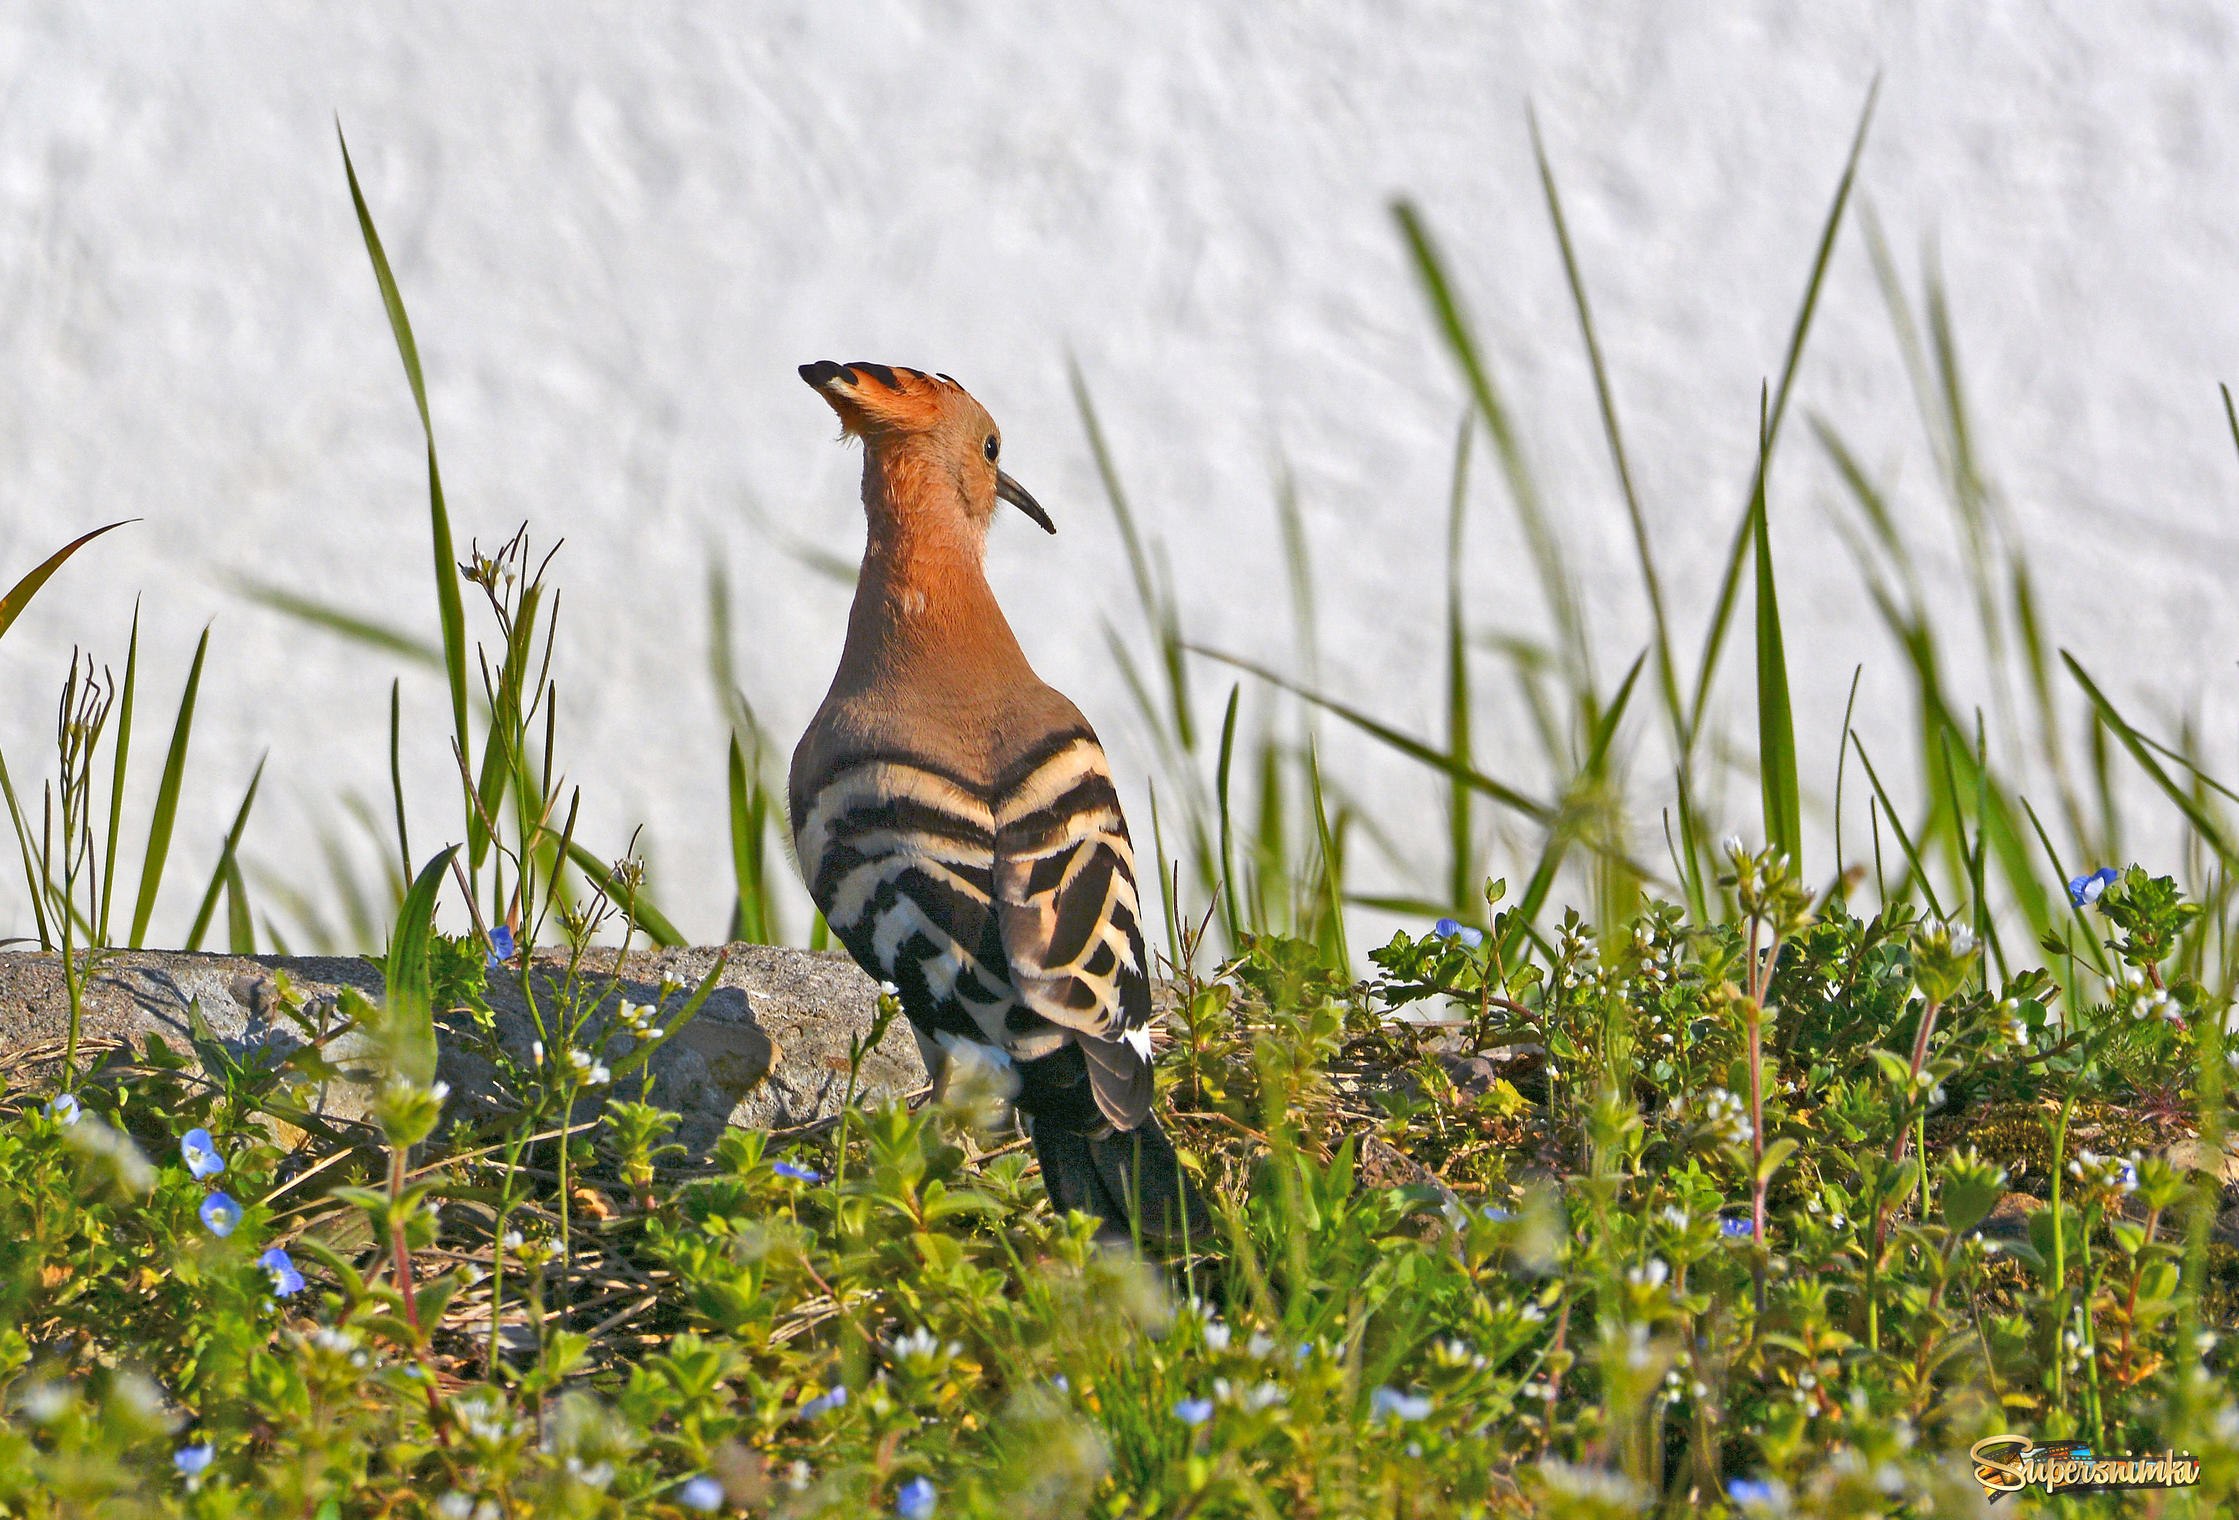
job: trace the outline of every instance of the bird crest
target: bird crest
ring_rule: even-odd
[[[951,378],[904,367],[858,361],[848,364],[820,361],[800,366],[800,376],[830,404],[848,435],[868,438],[881,433],[926,431],[948,419],[959,402],[974,406],[967,392]]]

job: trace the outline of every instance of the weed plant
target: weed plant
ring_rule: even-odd
[[[1972,447],[1952,319],[1932,278],[1920,318],[1876,227],[1860,218],[1960,532],[1994,710],[1966,705],[1898,512],[1828,419],[1806,421],[1846,484],[1859,569],[1915,684],[1910,716],[1845,714],[1830,857],[1807,854],[1768,481],[1871,115],[1870,101],[1825,219],[1697,657],[1684,659],[1551,164],[1540,175],[1637,553],[1653,640],[1611,684],[1502,394],[1426,216],[1402,204],[1395,221],[1471,404],[1455,441],[1444,608],[1445,732],[1418,736],[1322,689],[1306,541],[1287,485],[1275,493],[1299,624],[1299,670],[1261,669],[1196,645],[1077,369],[1074,390],[1140,601],[1144,632],[1109,638],[1162,762],[1151,822],[1166,933],[1163,1092],[1217,1229],[1170,1260],[1096,1246],[1088,1220],[1053,1216],[1022,1146],[962,1082],[938,1104],[855,1103],[861,1059],[899,1013],[883,998],[835,1116],[788,1132],[728,1131],[709,1157],[683,1157],[651,1092],[650,1054],[697,1012],[719,974],[626,1002],[633,955],[683,941],[628,852],[609,860],[576,836],[580,794],[558,769],[557,560],[521,532],[458,561],[412,327],[353,170],[347,182],[423,426],[440,645],[249,582],[264,603],[443,676],[460,810],[441,850],[412,847],[392,689],[391,799],[348,809],[383,856],[376,882],[335,870],[343,933],[382,947],[380,995],[276,996],[289,1036],[252,1050],[79,1039],[79,989],[116,950],[141,944],[164,876],[207,638],[193,657],[122,936],[111,919],[139,663],[136,620],[120,684],[75,658],[58,713],[56,773],[30,808],[0,767],[41,949],[60,955],[73,1009],[66,1043],[6,1053],[0,1112],[0,1512],[30,1516],[1067,1516],[1918,1515],[1979,1512],[1968,1447],[2000,1432],[2199,1459],[2199,1484],[2150,1499],[2156,1514],[2225,1514],[2239,1499],[2238,1265],[2226,1196],[2235,794],[2047,642],[2026,556]],[[724,708],[735,939],[778,940],[790,910],[770,743],[746,698],[715,577],[709,666]],[[1445,781],[1446,859],[1394,863],[1410,892],[1361,894],[1348,867],[1389,842],[1318,756],[1321,723],[1357,728]],[[1475,454],[1488,447],[1552,618],[1551,641],[1490,643],[1473,626],[1462,552]],[[264,883],[261,915],[239,862],[253,776],[195,915],[240,952],[335,936],[305,883]],[[1540,747],[1531,780],[1493,775],[1476,740],[1492,655]],[[1741,626],[1755,656],[1755,728],[1746,742],[1714,731],[1723,654]],[[2128,862],[2118,801],[2143,788],[2175,819],[2171,859]],[[477,1058],[487,1078],[455,1094],[436,1078],[439,1037]],[[317,1094],[345,1075],[371,1084],[362,1120],[320,1113]],[[1725,782],[1754,780],[1757,812],[1715,838]],[[1214,730],[1197,684],[1215,667],[1245,675]],[[1901,802],[1876,761],[1908,749],[1924,795]],[[81,538],[0,599],[3,631]],[[498,978],[521,989],[530,1024],[510,1032],[491,1010]],[[1379,946],[1354,943],[1365,908],[1411,923]],[[2138,1498],[2062,1501],[2111,1515]]]

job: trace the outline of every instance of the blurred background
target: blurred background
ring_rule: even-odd
[[[2027,549],[2047,626],[2137,720],[2231,757],[2239,472],[2216,383],[2239,372],[2239,101],[2228,88],[2239,18],[2215,3],[2055,6],[1523,4],[580,6],[146,7],[21,1],[0,11],[0,576],[10,580],[83,529],[136,516],[67,567],[0,646],[0,745],[27,796],[51,770],[54,703],[74,644],[121,670],[135,596],[143,598],[136,787],[149,791],[196,636],[213,629],[156,943],[178,941],[259,755],[271,756],[242,851],[257,908],[297,946],[347,937],[325,845],[370,874],[380,846],[342,799],[387,809],[389,682],[402,673],[403,774],[421,854],[460,831],[441,677],[313,628],[242,594],[246,576],[434,642],[423,442],[342,178],[339,116],[417,331],[460,557],[528,523],[560,590],[558,763],[584,790],[579,839],[612,858],[636,830],[660,900],[690,938],[719,938],[733,898],[724,819],[727,723],[709,674],[710,572],[728,575],[738,681],[782,762],[830,679],[850,593],[814,560],[860,553],[859,459],[793,371],[805,359],[874,359],[955,374],[1004,425],[1007,464],[1059,521],[1057,538],[999,520],[990,573],[1036,666],[1102,729],[1144,841],[1159,742],[1111,647],[1156,664],[1070,376],[1076,364],[1152,562],[1168,565],[1184,637],[1287,673],[1434,742],[1443,731],[1448,488],[1467,394],[1391,212],[1405,196],[1437,240],[1562,547],[1605,694],[1650,638],[1650,608],[1531,143],[1535,112],[1592,309],[1676,645],[1697,654],[1756,461],[1760,386],[1776,383],[1868,89],[1881,88],[1769,483],[1808,835],[1826,839],[1845,698],[1861,664],[1857,728],[1901,753],[1918,698],[1860,567],[1861,519],[1814,421],[1842,436],[1910,542],[1928,598],[1967,602],[1966,555],[1867,228],[1922,326],[1940,280],[1986,502]],[[1512,493],[1481,437],[1462,547],[1479,763],[1528,787],[1545,767],[1497,641],[1552,637]],[[1368,894],[1436,895],[1447,828],[1441,779],[1324,718],[1322,764],[1333,791],[1376,825],[1351,852],[1349,885]],[[1705,763],[1709,831],[1761,836],[1754,771]],[[1943,660],[1953,695],[1996,716],[1972,622],[1955,615]],[[1665,738],[1644,698],[1616,744],[1653,808]],[[1712,708],[1742,731],[1752,712],[1747,599]],[[1299,634],[1278,500],[1291,491],[1308,554],[1315,649]],[[1485,875],[1527,871],[1537,848],[1488,811],[1478,819]],[[1215,732],[1234,672],[1191,662],[1198,723]],[[1296,717],[1246,677],[1246,731]],[[29,933],[22,894],[0,895],[0,932]],[[1919,766],[1894,753],[1883,780],[1916,796]],[[1643,861],[1665,860],[1653,810],[1638,825]]]

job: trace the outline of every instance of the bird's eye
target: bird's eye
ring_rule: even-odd
[[[997,460],[999,453],[999,439],[994,435],[989,435],[986,439],[983,446],[983,455],[991,464]]]

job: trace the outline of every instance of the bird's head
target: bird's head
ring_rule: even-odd
[[[1000,433],[989,414],[963,387],[947,376],[873,363],[820,361],[799,366],[800,377],[820,394],[840,418],[844,432],[864,441],[870,467],[881,476],[893,510],[937,510],[949,501],[959,503],[973,526],[983,532],[998,500],[1010,502],[1051,534],[1055,524],[1029,493],[1000,468]]]

